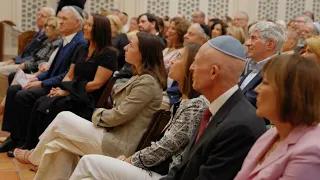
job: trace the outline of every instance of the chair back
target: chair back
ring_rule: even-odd
[[[112,89],[117,79],[117,77],[113,76],[111,76],[106,85],[104,90],[99,98],[98,103],[97,101],[96,107],[99,108],[111,109],[112,107],[112,100],[110,100]]]
[[[30,43],[33,38],[34,34],[35,36],[36,31],[29,30],[27,31],[22,32],[18,39],[18,54],[20,55],[22,54],[25,47]]]
[[[162,110],[158,110],[153,116],[153,118],[149,125],[147,130],[144,134],[136,150],[137,151],[138,151],[147,147],[151,145],[151,142],[153,142],[159,139],[160,135],[162,132],[162,131],[170,120],[171,118],[171,112],[166,110],[160,109]]]

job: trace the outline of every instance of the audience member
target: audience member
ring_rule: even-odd
[[[294,53],[294,49],[296,49],[298,42],[299,37],[297,32],[293,30],[287,30],[286,33],[286,39],[282,47],[282,53],[285,54],[292,54]]]
[[[319,35],[319,33],[317,27],[312,23],[306,23],[301,29],[301,37],[303,40],[304,41],[309,38],[313,36]]]
[[[112,43],[115,48],[119,51],[117,66],[118,66],[117,69],[119,70],[123,67],[126,62],[125,61],[125,52],[124,48],[129,42],[127,35],[124,33],[122,24],[118,16],[110,14],[106,17],[109,19],[111,25],[112,37]]]
[[[315,18],[314,20],[314,16],[313,12],[309,11],[307,11],[303,13],[303,15],[308,16],[310,19],[311,17],[311,19],[314,23]]]
[[[219,36],[226,35],[227,33],[227,25],[223,22],[220,20],[214,23],[213,24],[210,28],[211,28],[211,38],[214,38]]]
[[[138,32],[139,32],[138,18],[137,17],[133,17],[132,19],[131,17],[129,28],[127,35],[128,36],[134,35]]]
[[[45,22],[48,17],[54,16],[54,11],[52,8],[46,7],[42,7],[44,8],[41,8],[36,17],[36,23],[37,27],[39,30],[34,36],[30,43],[25,47],[21,55],[15,57],[11,59],[0,62],[0,75],[3,76],[7,77],[10,73],[15,72],[21,63],[32,59],[32,56],[37,49],[39,49],[42,44],[47,38],[44,31],[44,26]]]
[[[187,32],[184,36],[184,42],[187,43],[191,42],[196,43],[203,44],[209,40],[209,37],[198,23],[193,23],[189,28]]]
[[[153,142],[151,146],[145,148],[135,153],[130,157],[120,156],[116,159],[110,157],[98,155],[87,155],[81,158],[80,162],[70,179],[80,179],[86,177],[90,177],[96,179],[103,177],[106,179],[126,179],[130,180],[135,179],[159,179],[162,175],[166,175],[171,167],[180,164],[187,151],[186,147],[189,142],[201,119],[202,114],[208,106],[208,102],[202,97],[198,97],[199,93],[192,88],[192,75],[189,69],[190,66],[193,62],[196,54],[201,45],[193,43],[191,44],[187,44],[184,48],[179,50],[181,54],[172,62],[172,66],[169,73],[169,77],[179,82],[180,91],[183,92],[183,98],[171,109],[172,117],[165,130],[160,140]],[[89,168],[84,168],[90,164],[90,167],[95,166],[102,171],[98,172]],[[115,173],[120,171],[119,170],[127,172],[128,173]]]
[[[195,132],[187,148],[190,149],[179,165],[172,167],[168,175],[160,179],[163,180],[183,180],[206,179],[217,179],[232,180],[240,169],[244,159],[251,147],[259,136],[265,132],[265,126],[263,120],[259,118],[255,115],[255,109],[246,99],[237,84],[239,76],[244,66],[245,56],[243,46],[235,39],[229,36],[220,36],[210,40],[200,48],[190,69],[193,74],[193,88],[204,95],[211,103],[208,109],[205,111],[200,124],[199,130]]]
[[[120,19],[123,26],[123,32],[127,33],[129,29],[129,25],[127,24],[128,20],[128,15],[126,14],[128,13],[122,12],[118,14],[118,16]]]
[[[30,117],[32,108],[34,105],[37,99],[49,93],[52,87],[57,87],[66,74],[72,60],[79,59],[79,55],[87,48],[87,41],[84,40],[83,35],[81,31],[83,19],[81,15],[82,10],[75,6],[65,6],[60,12],[61,19],[60,26],[60,31],[63,37],[63,43],[59,48],[59,50],[49,70],[31,79],[29,83],[25,86],[17,85],[9,86],[7,93],[7,101],[6,101],[3,119],[2,130],[5,131],[10,132],[10,135],[3,144],[0,145],[0,152],[4,152],[12,150],[12,149],[20,146],[24,143],[26,134],[26,128],[28,124],[28,117]]]
[[[311,24],[312,22],[312,20],[307,16],[303,15],[301,16],[297,16],[294,21],[295,30],[296,30],[299,36],[299,39],[297,47],[295,50],[296,53],[299,53],[304,46],[305,42],[305,38],[303,37],[302,32],[307,23]]]
[[[133,154],[138,145],[152,118],[152,116],[160,107],[162,99],[162,91],[166,86],[166,73],[162,56],[160,39],[153,35],[144,32],[140,32],[130,40],[130,44],[125,47],[126,51],[126,61],[134,65],[137,71],[137,75],[115,91],[114,98],[114,107],[110,109],[97,108],[92,117],[92,123],[70,112],[64,112],[60,113],[41,136],[40,141],[32,153],[29,158],[30,162],[35,165],[39,165],[39,169],[34,179],[68,179],[71,175],[79,159],[79,155],[82,156],[88,154],[102,154],[113,157],[117,157],[121,155],[129,156]]]
[[[109,20],[104,16],[96,14],[92,14],[88,19],[87,23],[84,27],[83,31],[85,39],[89,41],[89,48],[81,52],[82,56],[72,62],[68,72],[62,81],[59,87],[52,88],[49,94],[38,99],[35,104],[32,111],[27,131],[26,141],[21,148],[29,150],[35,148],[39,141],[38,138],[44,131],[57,115],[60,112],[68,110],[85,119],[90,119],[98,99],[103,92],[105,83],[107,82],[117,68],[117,54],[116,49],[112,48],[111,35],[111,29]],[[23,162],[27,161],[25,153],[26,151],[19,149],[14,149],[14,156],[19,160]]]
[[[319,62],[320,62],[320,36],[313,36],[315,37],[308,38],[306,41],[306,50],[304,54],[302,55],[309,58],[310,58]]]
[[[239,40],[240,43],[243,44],[245,43],[246,37],[246,36],[242,28],[235,26],[229,26],[227,29],[227,35],[231,36],[238,40]]]
[[[205,25],[205,13],[199,10],[197,10],[193,12],[192,15],[192,23],[197,23]]]
[[[212,25],[217,22],[221,21],[221,20],[217,18],[213,18],[213,19],[208,20],[207,26],[211,29]],[[211,37],[211,34],[210,35]]]
[[[319,116],[320,118],[320,95],[317,93],[320,88],[320,68],[319,63],[296,54],[294,55],[281,55],[273,58],[265,64],[262,70],[263,80],[261,84],[255,89],[258,94],[258,98],[256,114],[261,117],[269,119],[275,126],[260,137],[251,149],[244,162],[241,170],[234,180],[260,179],[293,179],[314,180],[318,179],[320,174],[319,170],[320,158],[320,144],[318,138],[320,135]]]
[[[254,67],[250,70],[247,69],[249,68],[248,64],[250,60],[247,61],[244,71],[240,79],[239,85],[247,99],[248,99],[250,103],[256,106],[256,98],[257,94],[254,90],[256,87],[262,81],[261,70],[264,64],[268,61],[273,57],[281,53],[281,50],[286,37],[284,29],[280,26],[277,26],[274,22],[260,21],[251,27],[249,33],[249,38],[245,44],[248,48],[247,56],[255,62]],[[250,71],[246,75],[245,71]]]
[[[227,27],[232,26],[233,22],[232,18],[230,16],[226,15],[224,16],[222,16],[221,19],[224,23],[228,25],[229,26]]]
[[[184,36],[190,26],[190,22],[188,20],[176,17],[172,19],[170,23],[170,27],[168,31],[168,36],[167,40],[168,44],[168,48],[167,48],[163,50],[164,62],[167,71],[169,71],[171,65],[171,61],[177,57],[180,53],[180,49],[183,48],[184,42]],[[178,82],[173,80],[169,77],[168,76],[168,81],[167,83],[168,87],[166,91],[164,91],[163,95],[163,99],[161,107],[161,109],[170,109],[170,107],[180,99],[182,95],[180,91],[179,92],[179,87]]]
[[[139,30],[145,32],[155,35],[159,37],[163,46],[163,50],[164,49],[167,47],[165,38],[163,37],[159,31],[160,31],[159,26],[158,18],[154,14],[148,13],[144,13],[146,14],[141,14],[138,18],[139,26]]]
[[[244,31],[246,35],[247,36],[248,36],[249,26],[248,28],[249,17],[247,13],[242,11],[237,12],[234,16],[234,18],[233,25],[234,25],[238,27],[241,27]]]
[[[58,47],[62,44],[62,40],[60,37],[60,30],[59,19],[55,17],[49,17],[45,22],[44,26],[45,34],[48,39],[44,40],[42,44],[39,49],[35,51],[32,57],[29,61],[26,61],[20,65],[17,69],[18,70],[20,69],[24,71],[29,73],[33,73],[32,75],[28,74],[27,73],[27,78],[29,79],[49,69],[50,65],[52,62],[57,53],[58,49]],[[4,109],[6,97],[4,97],[1,103],[0,108],[0,113],[2,116]],[[16,80],[15,82],[9,84],[13,85],[17,84]]]

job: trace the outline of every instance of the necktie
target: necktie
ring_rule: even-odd
[[[208,123],[210,118],[212,115],[209,109],[210,108],[207,108],[202,117],[202,118],[199,130],[196,138],[196,142],[197,142],[203,132],[206,127]]]

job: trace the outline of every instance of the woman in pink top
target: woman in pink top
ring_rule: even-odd
[[[258,93],[257,102],[257,115],[265,118],[271,121],[275,126],[260,137],[251,149],[246,158],[239,173],[234,180],[316,180],[320,179],[320,126],[318,126],[320,115],[320,66],[316,61],[297,55],[281,55],[273,58],[265,64],[262,71],[263,75],[263,82],[254,90]]]

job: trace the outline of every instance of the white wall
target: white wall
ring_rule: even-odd
[[[120,10],[128,13],[130,17],[136,16],[149,10],[151,12],[156,11],[161,12],[155,15],[161,15],[167,12],[170,17],[175,16],[179,11],[186,12],[192,12],[195,8],[199,8],[207,14],[214,15],[215,13],[226,14],[232,17],[236,11],[244,11],[248,13],[251,22],[263,17],[268,16],[270,18],[275,20],[280,19],[287,20],[300,13],[306,10],[310,10],[315,12],[316,20],[320,21],[320,1],[310,0],[247,0],[178,0],[87,0],[86,6],[85,8],[87,12],[93,11],[97,12],[102,5],[105,8],[111,8],[111,6]],[[55,9],[57,5],[57,0],[25,0],[24,5],[22,0],[0,0],[0,20],[10,20],[17,24],[21,29],[28,29],[33,26],[32,21],[35,15],[34,11],[30,10],[26,11],[23,7],[27,4],[33,3],[33,5],[38,5],[38,4],[50,6]],[[191,13],[185,14],[190,20]],[[22,14],[23,8],[25,13],[29,13],[28,15]],[[222,8],[222,4],[226,7],[228,8]],[[217,4],[220,3],[220,10]],[[164,2],[166,6],[161,6]],[[191,5],[196,2],[196,6]],[[29,4],[27,8],[30,8]]]

